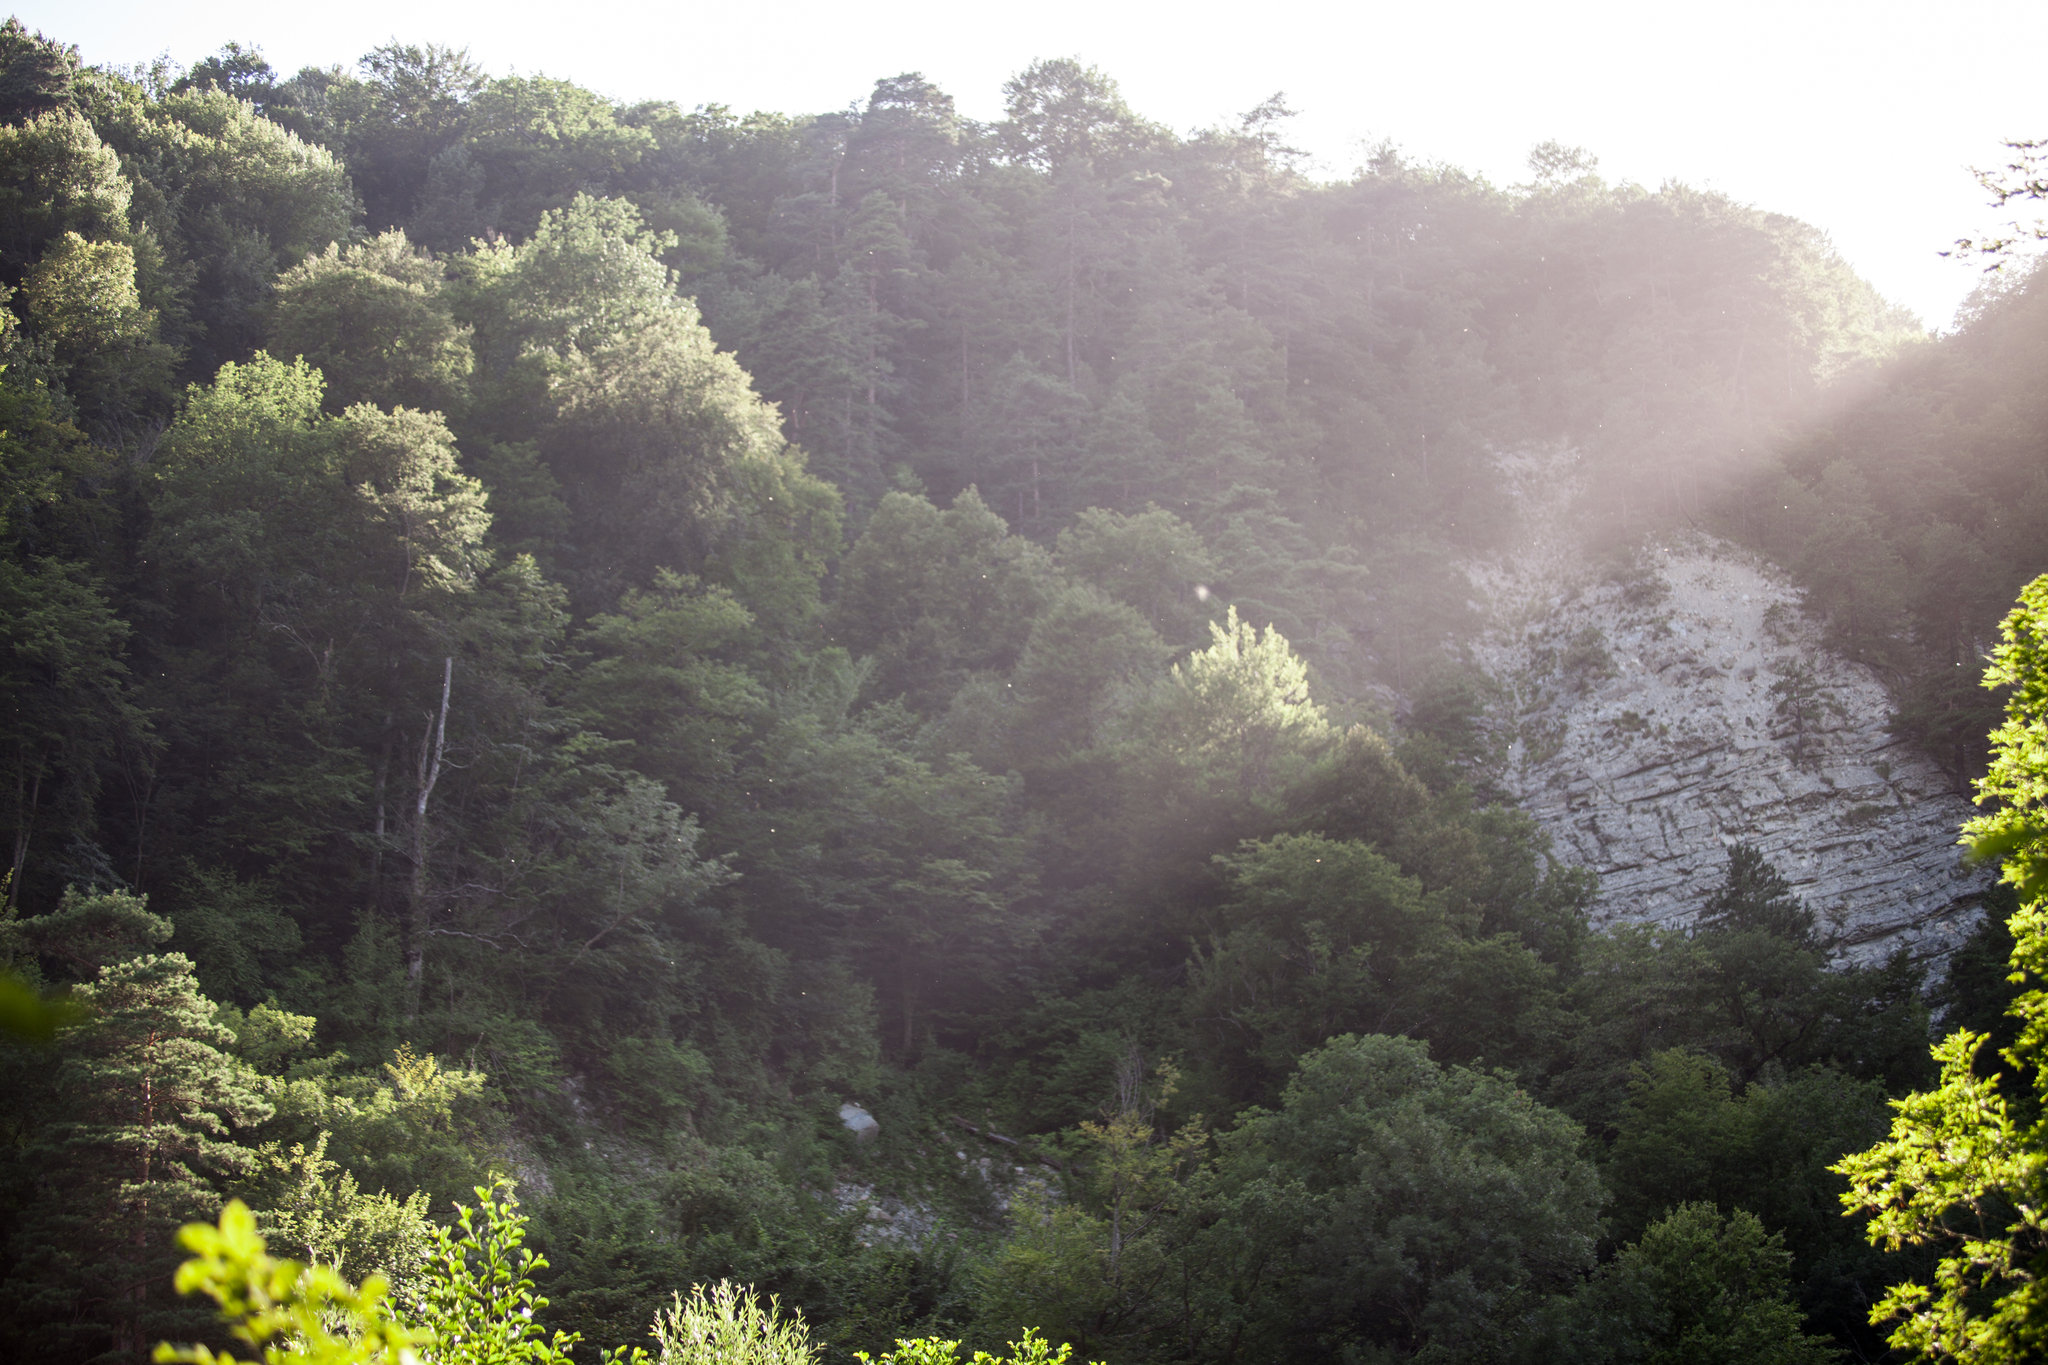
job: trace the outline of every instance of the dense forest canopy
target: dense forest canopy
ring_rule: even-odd
[[[74,1002],[53,1045],[5,1044],[3,1336],[25,1360],[122,1360],[211,1329],[170,1287],[177,1224],[243,1198],[272,1244],[342,1271],[431,1284],[432,1229],[479,1180],[516,1177],[546,1259],[542,1320],[605,1344],[637,1340],[672,1292],[727,1276],[781,1296],[831,1361],[924,1333],[998,1344],[1027,1326],[1106,1361],[1661,1359],[1719,1341],[1748,1361],[1880,1356],[1868,1308],[1923,1261],[1868,1244],[1830,1165],[1884,1134],[1887,1101],[1932,1077],[1923,963],[1848,968],[1774,867],[1739,843],[1689,929],[1588,930],[1593,883],[1484,782],[1484,702],[1463,650],[1477,616],[1465,570],[1513,525],[1490,458],[1518,445],[1569,448],[1588,475],[1581,527],[1604,550],[1683,522],[1741,539],[1797,572],[1838,647],[1885,673],[1903,733],[1966,780],[1997,712],[1975,664],[2020,585],[2048,566],[2043,286],[2016,269],[1986,286],[1960,333],[1937,341],[1855,275],[1813,226],[1683,185],[1607,184],[1586,152],[1545,142],[1509,188],[1382,147],[1340,181],[1302,172],[1278,95],[1230,125],[1178,136],[1131,110],[1109,76],[1067,58],[1025,66],[986,125],[914,72],[879,80],[864,105],[803,116],[614,102],[566,79],[486,75],[462,52],[392,43],[353,63],[283,75],[238,43],[188,68],[103,69],[11,20],[0,36],[0,772],[6,951],[18,973]],[[1997,912],[1940,988],[1947,1023],[1993,1026],[2013,994]]]

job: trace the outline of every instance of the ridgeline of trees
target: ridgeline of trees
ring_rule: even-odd
[[[2030,285],[1990,299],[1960,338],[1928,344],[1802,224],[1680,186],[1605,185],[1583,153],[1546,143],[1509,190],[1384,149],[1337,184],[1298,170],[1277,96],[1232,126],[1179,137],[1141,119],[1096,70],[1040,61],[1006,86],[1006,119],[979,126],[916,74],[880,81],[865,107],[811,118],[611,102],[564,80],[485,76],[461,53],[399,45],[285,78],[238,45],[189,69],[100,70],[10,21],[0,52],[0,825],[8,836],[0,946],[30,985],[69,992],[52,1044],[0,1044],[9,1104],[0,1119],[0,1338],[25,1359],[125,1359],[218,1329],[171,1285],[177,1226],[242,1198],[273,1248],[426,1302],[450,1284],[451,1200],[504,1175],[524,1190],[547,1329],[631,1343],[679,1289],[730,1278],[801,1310],[827,1360],[932,1335],[997,1346],[1028,1326],[1106,1361],[1665,1359],[1817,1360],[1884,1349],[1868,1309],[1926,1259],[1869,1245],[1830,1166],[1886,1132],[1887,1102],[1933,1076],[1917,966],[1830,970],[1832,946],[1771,867],[1741,845],[1698,925],[1588,932],[1592,878],[1464,780],[1476,732],[1453,694],[1468,591],[1455,563],[1508,524],[1486,457],[1508,441],[1573,440],[1600,472],[1588,523],[1617,541],[1678,516],[1706,519],[1789,555],[1844,642],[1895,669],[1917,737],[1960,746],[1945,660],[1980,645],[2040,554],[2028,491]],[[1944,997],[1955,1022],[1995,1022],[2012,996],[1996,915]],[[1840,579],[1831,527],[1885,563]],[[858,1139],[837,1114],[852,1099],[880,1121]],[[1398,732],[1383,706],[1422,697]]]
[[[1971,297],[1958,332],[1937,345],[1916,346],[1869,377],[1852,398],[1782,445],[1748,485],[1727,500],[1725,526],[1794,570],[1827,620],[1835,647],[1879,670],[1893,688],[1896,730],[1943,765],[1960,789],[1983,770],[1986,734],[1999,720],[1999,699],[1978,685],[1983,657],[1997,640],[1997,623],[2022,586],[2048,564],[2048,466],[2042,460],[2048,413],[2040,378],[2048,364],[2048,282],[2039,273],[2007,265]]]

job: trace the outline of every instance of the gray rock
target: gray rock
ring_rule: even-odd
[[[1605,575],[1562,530],[1575,489],[1570,451],[1549,450],[1502,456],[1502,475],[1524,487],[1518,504],[1532,531],[1501,560],[1467,566],[1485,592],[1492,622],[1476,653],[1496,683],[1494,780],[1554,837],[1557,857],[1600,872],[1595,922],[1686,923],[1724,874],[1725,846],[1740,840],[1758,846],[1841,941],[1848,961],[1878,961],[1901,946],[1924,959],[1944,960],[1973,924],[1990,872],[1963,864],[1956,829],[1974,809],[1931,764],[1887,733],[1890,699],[1872,670],[1828,651],[1788,579],[1763,560],[1725,541],[1694,533],[1644,544],[1632,575]],[[1604,633],[1614,675],[1591,688],[1576,689],[1550,665],[1562,643],[1592,629]]]
[[[870,1113],[856,1103],[846,1102],[839,1105],[838,1114],[845,1127],[854,1133],[858,1141],[864,1143],[873,1139],[879,1131],[879,1123]]]

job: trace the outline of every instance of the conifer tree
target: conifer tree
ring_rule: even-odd
[[[1710,931],[1736,932],[1758,930],[1808,946],[1814,945],[1815,919],[1794,894],[1788,882],[1754,845],[1739,842],[1730,847],[1730,862],[1725,882],[1710,897],[1700,916],[1700,926]]]
[[[246,1173],[255,1154],[234,1140],[229,1125],[261,1122],[273,1112],[251,1068],[228,1053],[235,1039],[198,987],[189,958],[177,953],[141,956],[104,966],[95,981],[75,993],[86,1017],[59,1039],[63,1057],[57,1076],[60,1111],[38,1144],[45,1174],[37,1201],[16,1232],[17,1246],[36,1252],[17,1261],[17,1273],[4,1291],[18,1317],[31,1320],[39,1358],[56,1361],[101,1357],[140,1360],[149,1341],[187,1328],[169,1290],[176,1256],[171,1233],[188,1218],[212,1216],[221,1205],[213,1179]]]

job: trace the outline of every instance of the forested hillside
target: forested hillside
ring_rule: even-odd
[[[1752,1361],[1882,1356],[1869,1305],[1924,1261],[1869,1246],[1829,1165],[1885,1133],[1890,1098],[1932,1076],[1921,964],[1848,968],[1769,862],[1737,843],[1696,925],[1590,933],[1592,879],[1471,778],[1486,721],[1462,642],[1475,622],[1461,563],[1510,524],[1492,452],[1568,441],[1594,469],[1584,533],[1607,547],[1685,519],[1744,538],[1798,571],[1843,649],[1890,671],[1904,729],[1966,777],[1997,709],[1974,692],[1978,656],[2021,583],[2042,569],[2042,307],[2030,280],[1990,294],[1959,336],[1932,342],[1802,223],[1683,186],[1608,185],[1582,151],[1539,145],[1526,184],[1503,188],[1385,147],[1340,181],[1303,173],[1277,96],[1231,126],[1180,135],[1145,121],[1104,74],[1065,59],[1025,66],[986,125],[915,73],[880,80],[865,105],[817,116],[616,103],[566,79],[485,76],[463,53],[390,44],[349,65],[283,76],[238,44],[187,69],[100,70],[10,20],[0,44],[0,823],[8,836],[0,946],[20,978],[69,1002],[53,1040],[2,1042],[0,1340],[21,1360],[128,1360],[215,1329],[170,1287],[176,1226],[242,1197],[276,1249],[406,1286],[457,1197],[513,1177],[549,1264],[541,1319],[603,1345],[639,1340],[673,1291],[728,1276],[802,1311],[828,1361],[929,1333],[999,1344],[1029,1326],[1104,1361],[1646,1359],[1712,1338]],[[1937,996],[1949,1023],[1992,1024],[2012,994],[1996,914]]]
[[[1914,347],[1877,373],[1869,387],[1780,445],[1767,467],[1729,501],[1726,520],[1734,532],[1797,571],[1829,621],[1838,649],[1881,670],[1898,700],[1898,728],[1961,779],[1981,772],[1984,735],[1998,716],[1998,700],[1975,683],[1994,623],[2022,585],[2048,563],[2048,468],[2042,458],[2048,426],[2042,379],[2048,368],[2048,284],[2040,274],[2012,267],[1990,276],[1966,308],[1966,325],[1939,346]]]

